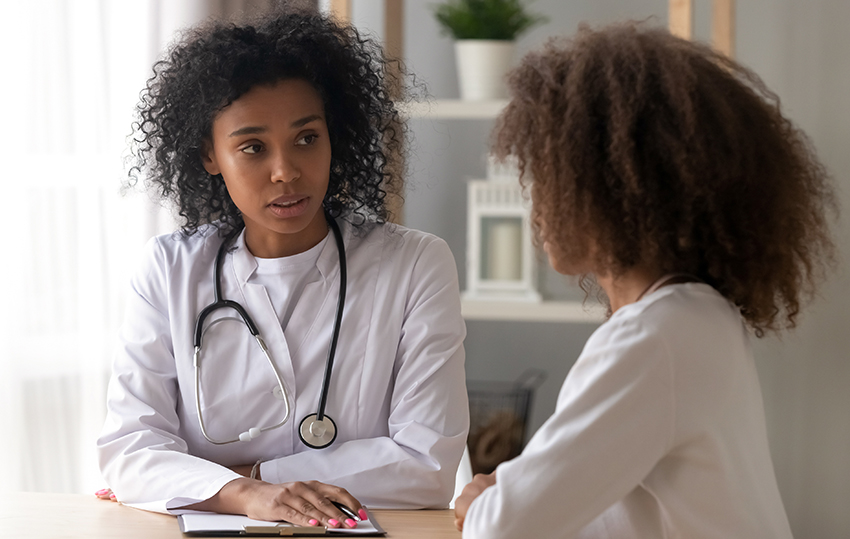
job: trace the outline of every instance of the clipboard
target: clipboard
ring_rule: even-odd
[[[263,521],[257,520],[241,515],[234,515],[200,512],[192,512],[177,516],[180,530],[185,535],[191,537],[217,536],[250,537],[321,537],[350,537],[354,536],[367,537],[386,536],[385,532],[370,513],[369,518],[358,523],[358,527],[353,529],[345,528],[326,528],[322,526],[300,526],[285,522]]]

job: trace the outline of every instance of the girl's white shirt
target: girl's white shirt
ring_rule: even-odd
[[[288,423],[251,441],[216,446],[203,439],[194,404],[193,332],[198,312],[213,301],[213,264],[222,238],[209,226],[192,236],[165,235],[150,240],[142,266],[133,279],[108,394],[108,414],[98,445],[101,472],[121,502],[144,509],[179,514],[176,508],[208,499],[238,475],[226,467],[264,461],[260,468],[261,479],[273,483],[316,480],[344,487],[367,506],[394,508],[446,507],[452,496],[455,473],[465,445],[468,428],[468,405],[465,387],[463,340],[465,336],[455,263],[446,243],[435,236],[393,225],[366,225],[357,229],[339,219],[347,252],[348,273],[347,294],[326,412],[337,423],[338,437],[331,447],[319,451],[308,448],[298,439],[297,428],[303,417],[316,412],[339,292],[339,265],[336,243],[327,239],[311,251],[297,255],[292,264],[256,259],[248,250],[241,235],[223,261],[222,295],[242,304],[257,324],[290,394],[292,413]],[[212,438],[229,439],[250,428],[277,424],[284,414],[274,374],[250,334],[232,310],[219,310],[210,316],[201,353],[201,398],[205,423]],[[275,287],[269,266],[289,284]]]
[[[697,283],[668,285],[619,310],[593,334],[563,384],[555,412],[534,435],[520,456],[496,468],[497,482],[472,502],[464,523],[463,538],[569,537],[592,538],[791,538],[791,532],[777,486],[768,445],[761,393],[748,335],[738,310],[708,285]]]

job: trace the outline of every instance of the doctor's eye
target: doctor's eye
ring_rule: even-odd
[[[262,149],[262,145],[258,144],[253,144],[246,146],[241,149],[242,152],[248,154],[254,154],[259,153]]]
[[[318,134],[309,134],[302,137],[296,141],[296,145],[304,145],[302,146],[310,145],[318,138]]]

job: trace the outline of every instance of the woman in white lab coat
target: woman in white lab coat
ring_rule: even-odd
[[[791,538],[791,533],[773,471],[751,337],[793,327],[805,299],[812,293],[833,252],[826,215],[834,197],[831,182],[801,132],[782,116],[774,96],[753,73],[705,46],[676,38],[661,30],[628,24],[595,30],[583,27],[572,40],[555,40],[527,56],[510,77],[512,98],[497,126],[495,148],[500,155],[517,155],[529,184],[538,237],[557,272],[590,277],[601,289],[613,315],[593,333],[563,384],[555,412],[534,435],[520,456],[499,466],[493,474],[476,476],[455,502],[457,522],[465,538],[565,537],[610,538]]]
[[[134,150],[139,174],[173,204],[184,221],[182,231],[151,239],[132,285],[108,394],[108,415],[98,446],[102,473],[119,501],[144,509],[175,513],[188,509],[210,510],[308,525],[357,526],[331,502],[360,511],[364,505],[395,508],[446,507],[469,427],[461,341],[465,337],[454,260],[445,242],[431,235],[386,223],[385,193],[393,187],[401,125],[388,91],[391,75],[378,47],[355,31],[311,12],[277,12],[251,26],[212,23],[190,30],[155,67],[141,100]],[[301,419],[317,413],[340,299],[342,260],[346,266],[344,305],[324,412],[335,425],[335,438],[304,444]],[[214,269],[223,244],[220,267],[221,299],[239,303],[255,323],[275,369],[234,308],[213,310],[200,324],[202,349],[196,354],[196,323],[202,310],[216,300]]]

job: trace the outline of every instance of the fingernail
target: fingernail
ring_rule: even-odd
[[[363,520],[367,520],[368,519],[368,515],[365,510],[361,508],[358,512],[359,517]]]
[[[339,521],[338,521],[334,519],[329,519],[328,523],[333,527],[335,527],[339,526]]]
[[[97,496],[101,496],[107,493],[108,491],[109,490],[105,488],[103,489],[99,490],[94,494]]]
[[[318,525],[318,520],[314,519],[310,519],[308,523],[312,526],[314,526]]]
[[[112,499],[116,499],[116,495],[114,493],[109,496],[111,500]]]
[[[357,526],[357,522],[350,518],[345,520],[346,525],[347,525],[351,528],[353,528]]]

